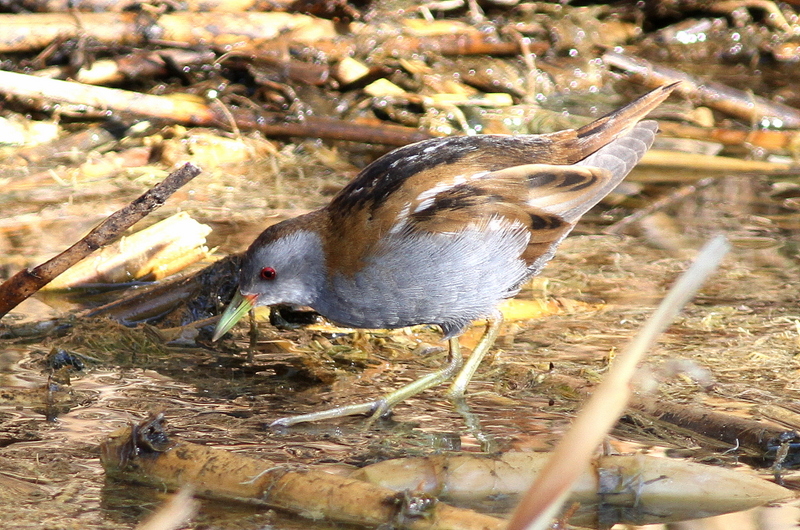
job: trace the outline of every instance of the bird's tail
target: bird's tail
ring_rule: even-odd
[[[608,114],[576,130],[574,154],[578,157],[574,162],[581,160],[594,153],[609,142],[611,138],[615,138],[625,134],[632,129],[648,114],[667,98],[673,90],[677,87],[678,83],[673,83],[655,89],[638,98],[627,105]]]

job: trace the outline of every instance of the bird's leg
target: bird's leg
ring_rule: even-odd
[[[449,339],[449,353],[447,366],[437,371],[427,375],[376,400],[364,403],[344,406],[318,412],[281,418],[273,422],[270,426],[289,426],[299,423],[316,421],[361,414],[370,414],[372,421],[384,415],[400,402],[452,378],[462,367],[464,363],[457,336]]]
[[[503,321],[502,313],[495,311],[487,320],[486,331],[458,375],[449,388],[447,395],[451,400],[456,411],[461,415],[471,434],[479,441],[482,451],[490,453],[497,451],[497,444],[493,437],[482,430],[478,418],[470,409],[464,396],[466,388],[484,357],[495,341]]]
[[[465,395],[466,389],[482,360],[495,341],[499,333],[500,328],[503,322],[503,318],[502,314],[499,310],[495,310],[491,316],[487,318],[487,325],[485,333],[460,371],[451,385],[447,393],[448,397],[452,400],[461,399]]]
[[[426,375],[409,384],[402,387],[386,395],[380,399],[375,401],[377,405],[371,417],[374,420],[384,415],[391,410],[393,406],[413,396],[450,379],[461,370],[464,363],[459,341],[457,337],[451,337],[449,343],[448,364],[443,368],[435,372]]]
[[[291,416],[277,419],[270,424],[270,427],[278,427],[282,426],[286,427],[300,423],[318,421],[342,417],[352,415],[367,414],[374,410],[377,402],[368,402],[359,404],[342,406],[318,412]]]
[[[254,352],[255,352],[258,340],[258,330],[256,322],[255,313],[255,309],[251,309],[248,313],[249,317],[249,330],[248,334],[249,338],[249,343],[247,355],[247,362],[251,365],[254,361]]]
[[[458,397],[451,400],[456,411],[462,418],[469,432],[479,443],[482,452],[487,453],[495,453],[499,451],[499,447],[497,442],[492,435],[484,431],[481,426],[480,421],[477,416],[470,409],[469,405],[464,397]]]

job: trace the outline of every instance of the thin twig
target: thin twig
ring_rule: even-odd
[[[201,172],[197,166],[188,163],[172,173],[164,180],[120,210],[110,216],[83,238],[57,256],[34,268],[21,270],[0,286],[0,319],[12,309],[73,265],[96,250],[118,239],[127,229],[161,205],[177,190]]]
[[[680,201],[702,189],[706,188],[717,180],[712,177],[707,177],[689,185],[683,186],[671,193],[659,199],[647,206],[620,220],[604,229],[602,233],[614,235],[619,234],[628,226],[652,214]]]

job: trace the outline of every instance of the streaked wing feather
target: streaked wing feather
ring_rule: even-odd
[[[497,183],[506,182],[521,182],[527,184],[524,194],[515,200],[528,211],[556,216],[567,222],[574,222],[586,209],[586,203],[592,201],[592,205],[601,199],[605,194],[600,195],[599,190],[606,189],[613,177],[610,172],[600,168],[576,166],[559,166],[540,164],[528,164],[497,171],[487,175],[485,179],[491,179]],[[574,215],[577,210],[580,214]]]
[[[531,241],[524,255],[532,271],[538,270],[552,255],[557,244],[567,235],[579,218],[619,184],[652,144],[657,128],[655,121],[636,122],[661,102],[675,87],[671,85],[652,91],[629,105],[577,130],[562,131],[552,135],[511,137],[505,136],[467,137],[430,140],[402,148],[376,161],[340,192],[327,208],[330,220],[329,229],[334,241],[347,240],[351,243],[345,248],[329,249],[329,267],[345,271],[356,271],[364,264],[362,258],[375,249],[383,235],[405,231],[411,232],[450,233],[495,220],[527,227]]]

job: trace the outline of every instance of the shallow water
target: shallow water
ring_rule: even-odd
[[[392,418],[366,429],[363,417],[276,430],[266,427],[274,418],[373,398],[442,365],[444,353],[436,350],[421,356],[411,353],[418,342],[438,343],[435,329],[352,336],[276,330],[265,323],[253,363],[247,360],[245,326],[221,352],[192,348],[151,347],[143,329],[125,331],[92,321],[36,342],[4,341],[0,375],[6,394],[0,404],[4,448],[0,449],[0,479],[6,481],[0,525],[18,528],[60,527],[69,523],[94,528],[127,528],[151,512],[165,496],[145,487],[106,482],[98,457],[98,444],[113,430],[155,412],[165,413],[172,433],[188,440],[290,463],[342,462],[357,465],[392,457],[429,454],[449,450],[478,451],[487,437],[499,449],[548,450],[568,427],[581,398],[571,388],[552,383],[554,374],[591,382],[599,380],[613,351],[623,348],[704,239],[721,230],[735,243],[732,254],[649,356],[656,371],[671,359],[688,359],[711,372],[715,386],[705,391],[688,377],[671,376],[660,382],[657,392],[662,398],[757,414],[758,406],[773,405],[792,411],[799,410],[800,303],[796,294],[800,279],[800,212],[786,207],[787,193],[775,197],[775,181],[760,176],[727,177],[639,225],[631,236],[599,235],[597,225],[585,222],[562,246],[556,258],[519,298],[555,297],[565,309],[540,318],[507,323],[496,350],[470,386],[468,401],[481,426],[473,433],[438,391],[429,391],[398,406]],[[197,524],[218,528],[309,527],[309,522],[270,511],[204,502]],[[621,448],[652,452],[695,448],[689,439],[661,437],[627,427],[614,435]],[[42,362],[52,347],[84,356],[85,369],[71,372],[69,384],[53,387],[53,373]],[[765,521],[776,509],[767,509],[749,517],[749,528],[781,528]]]

